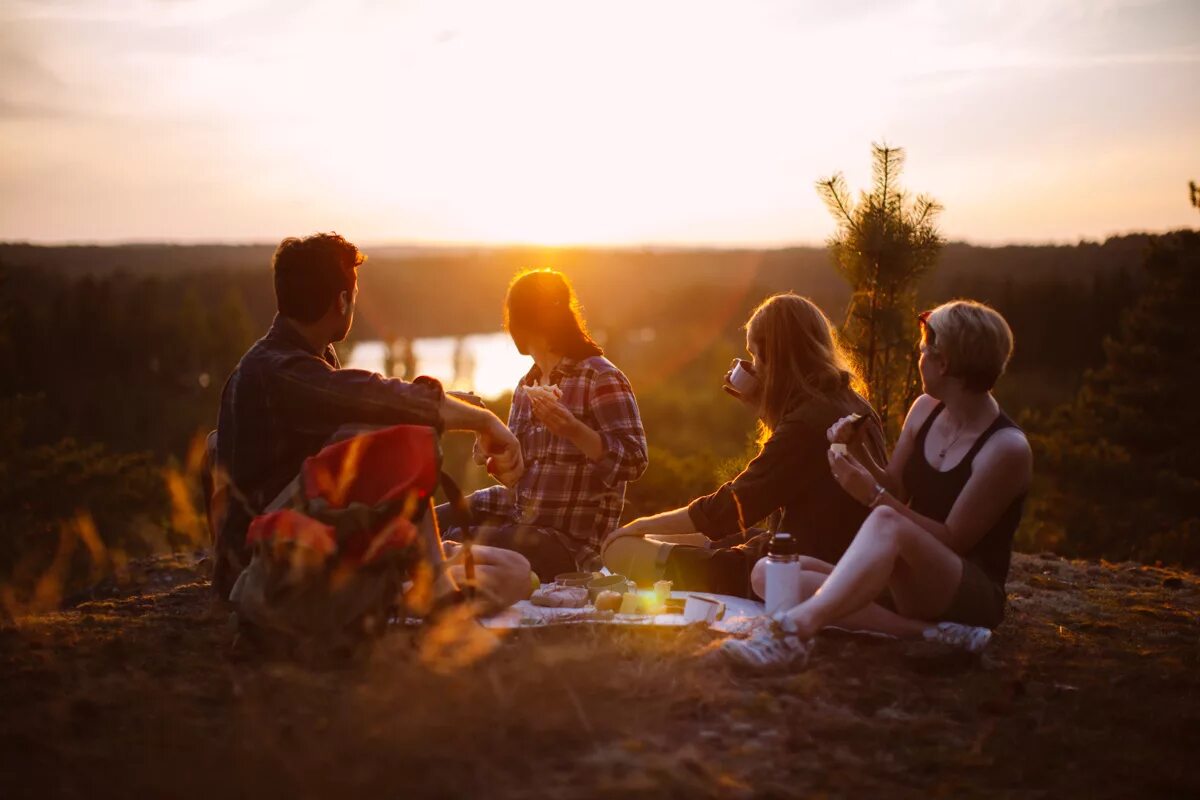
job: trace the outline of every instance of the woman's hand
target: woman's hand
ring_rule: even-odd
[[[729,394],[752,410],[757,410],[757,397],[748,396],[733,386],[732,379],[733,372],[737,365],[740,359],[734,358],[728,371],[723,375],[723,384],[722,388]]]
[[[584,424],[574,414],[559,401],[546,399],[538,395],[530,394],[533,415],[556,435],[572,440],[578,435],[580,427]]]
[[[636,519],[624,526],[613,531],[604,541],[601,548],[602,552],[607,545],[617,539],[631,536],[642,537],[650,534],[667,535],[695,533],[696,527],[692,521],[687,506],[667,511],[652,516]]]
[[[863,415],[855,413],[848,415],[837,420],[827,430],[827,439],[832,444],[843,444],[850,445],[861,442],[865,426],[863,422]]]
[[[558,400],[544,397],[530,393],[532,414],[553,433],[566,439],[573,444],[590,460],[597,461],[605,455],[606,449],[604,442],[599,433],[580,420],[565,406]]]
[[[656,531],[652,517],[643,517],[632,521],[614,531],[614,535],[629,536],[637,536],[641,537]]]
[[[874,501],[879,489],[879,485],[873,475],[865,468],[851,455],[832,450],[826,451],[832,475],[841,487],[854,499],[864,505],[871,505]]]
[[[639,518],[611,532],[604,540],[601,545],[601,554],[605,550],[610,543],[620,538],[632,536],[641,538],[652,531],[649,522],[649,518]]]

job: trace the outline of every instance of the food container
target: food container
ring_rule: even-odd
[[[620,594],[635,590],[635,586],[623,575],[613,574],[592,578],[586,585],[588,589],[589,599],[594,603],[600,592],[611,591]]]
[[[635,592],[627,592],[622,596],[622,600],[619,608],[618,613],[623,614],[635,614],[640,613],[640,600],[639,595]]]
[[[594,578],[594,574],[589,572],[574,572],[572,573],[562,573],[555,576],[555,583],[561,586],[570,586],[587,587],[589,583]]]
[[[664,613],[673,614],[683,614],[686,604],[686,598],[667,598],[664,602]]]
[[[673,582],[665,580],[660,580],[655,583],[653,587],[654,596],[659,606],[665,604],[666,599],[670,597]]]

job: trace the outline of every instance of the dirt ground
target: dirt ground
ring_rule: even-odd
[[[1010,584],[1011,614],[981,659],[923,644],[823,634],[807,669],[776,677],[743,677],[699,655],[716,635],[701,631],[617,629],[579,626],[517,631],[497,644],[481,631],[453,643],[422,640],[403,630],[388,634],[366,661],[318,667],[268,660],[234,647],[227,621],[209,614],[207,585],[186,557],[163,560],[144,570],[133,594],[88,602],[0,629],[0,798],[404,798],[871,797],[1200,797],[1200,580],[1191,574],[1137,565],[1070,562],[1051,556],[1017,556]]]

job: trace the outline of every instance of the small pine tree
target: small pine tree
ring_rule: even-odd
[[[864,377],[867,398],[884,420],[890,439],[898,433],[905,413],[920,388],[916,365],[916,291],[921,278],[933,268],[944,242],[934,223],[942,207],[924,194],[911,199],[898,185],[905,155],[902,149],[873,143],[873,186],[854,203],[841,173],[817,182],[817,188],[839,228],[828,244],[837,269],[851,286],[852,294],[841,334]]]
[[[1192,567],[1200,566],[1200,420],[1194,400],[1200,393],[1200,251],[1200,232],[1178,231],[1153,241],[1146,259],[1147,289],[1123,319],[1118,336],[1105,342],[1106,364],[1087,375],[1075,400],[1047,415],[1032,415],[1026,422],[1035,451],[1039,486],[1033,494],[1030,521],[1021,533],[1023,548],[1055,549],[1067,554],[1176,563]]]

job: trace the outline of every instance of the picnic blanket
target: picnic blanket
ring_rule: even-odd
[[[646,614],[622,614],[611,612],[599,612],[590,606],[579,608],[557,608],[536,606],[524,599],[495,616],[481,621],[486,628],[505,629],[575,624],[598,624],[658,627],[683,627],[693,623],[686,622],[681,613]],[[741,633],[747,631],[753,620],[763,615],[763,603],[740,597],[709,593],[671,591],[670,597],[684,599],[689,595],[695,594],[721,601],[725,606],[724,617],[708,625],[712,629],[728,633]]]

